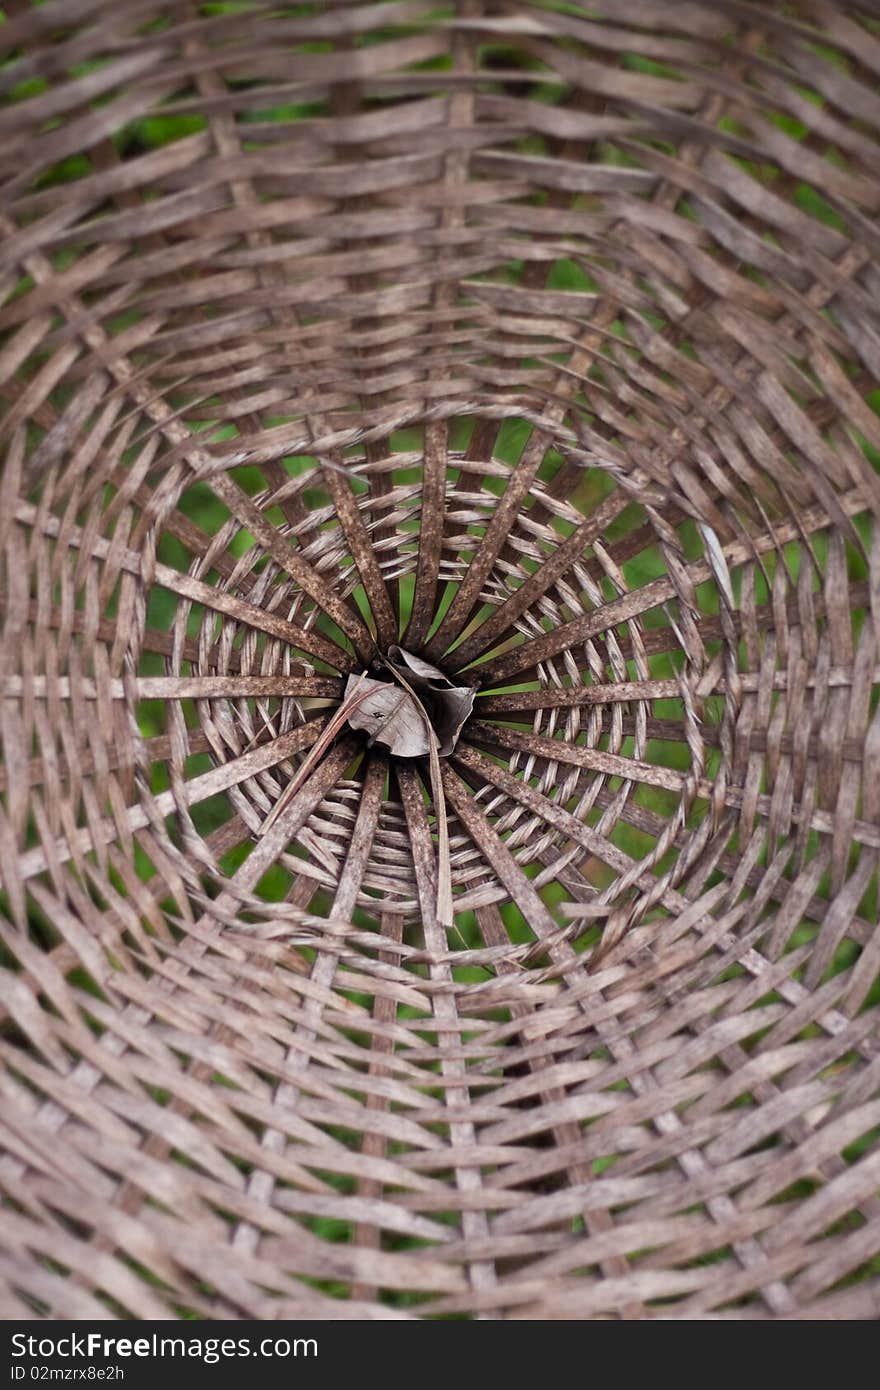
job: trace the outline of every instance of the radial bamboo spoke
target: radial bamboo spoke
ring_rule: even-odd
[[[260,509],[228,475],[218,474],[212,481],[212,488],[242,525],[252,532],[258,541],[286,573],[290,575],[313,600],[319,608],[330,616],[355,645],[362,659],[369,660],[373,647],[372,639],[362,621],[350,607],[334,593],[330,586],[297,551],[288,538],[266,519]]]
[[[626,703],[633,701],[677,698],[681,695],[682,685],[678,678],[589,685],[562,689],[554,688],[495,694],[477,691],[477,712],[502,716],[526,711]],[[852,685],[853,673],[847,667],[830,667],[822,678],[810,673],[804,682],[807,688],[813,689],[819,680],[829,688],[844,688]],[[701,681],[699,693],[703,696],[725,693],[728,687],[725,679],[720,678]],[[752,694],[758,690],[760,678],[756,674],[745,673],[737,676],[738,688]],[[786,691],[791,683],[786,672],[778,671],[772,674],[771,689]],[[880,683],[880,666],[874,668],[873,680]]]
[[[210,549],[216,551],[213,537],[193,522],[190,518],[180,511],[175,511],[163,521],[163,528],[195,556],[204,559]],[[226,578],[230,578],[236,570],[236,559],[227,551],[219,555],[212,554],[211,567]],[[133,499],[146,515],[150,515],[156,503],[155,494],[147,485],[143,485],[133,494]],[[252,576],[242,576],[242,587],[248,587]]]
[[[384,649],[396,641],[398,633],[397,621],[371,540],[350,484],[339,471],[342,462],[337,458],[331,461],[335,466],[322,469],[325,484],[331,495],[340,523],[347,537],[352,556],[361,578],[376,623],[378,640]]]
[[[380,800],[387,774],[387,767],[383,759],[372,757],[366,767],[357,818],[344,868],[335,897],[331,915],[347,921],[351,918],[367,865],[369,853],[378,820]],[[297,1032],[297,1046],[288,1051],[286,1060],[292,1071],[304,1074],[309,1062],[309,1054],[302,1047],[315,1037],[315,1029],[306,1023]],[[312,974],[313,984],[321,991],[327,990],[332,983],[338,960],[333,954],[322,954],[316,961]],[[277,1106],[296,1110],[299,1094],[299,1089],[288,1081],[278,1087],[272,1099]],[[260,1192],[264,1200],[271,1196],[273,1181],[271,1174],[257,1171],[250,1179],[250,1190]],[[331,770],[320,779],[319,786],[323,793],[338,768],[344,769],[344,759],[350,755],[346,748],[335,753],[335,763],[327,762]],[[277,1130],[269,1129],[263,1134],[262,1145],[275,1152],[284,1151],[285,1137]],[[253,1243],[254,1230],[239,1226],[234,1239],[238,1247]],[[318,1020],[320,1016],[320,996],[315,994],[307,1006],[307,1014]],[[303,822],[301,815],[297,814],[291,820],[286,814],[283,819],[288,839],[293,825],[300,827]],[[276,837],[279,843],[284,843],[285,833],[282,829]],[[305,805],[314,804],[314,796],[310,795]]]
[[[420,516],[418,560],[412,614],[402,642],[408,650],[417,650],[423,644],[436,609],[437,589],[440,565],[445,505],[448,438],[446,422],[426,426],[424,461]]]
[[[230,762],[194,778],[183,786],[185,805],[190,808],[285,760],[294,753],[305,750],[315,742],[327,721],[319,717],[262,747],[253,749]],[[53,862],[64,863],[73,853],[86,854],[96,847],[92,834],[85,828],[77,832],[75,847],[63,839],[53,846],[51,856]],[[23,880],[46,870],[50,861],[45,851],[37,849],[24,852],[19,860],[17,873]],[[126,809],[125,826],[129,832],[149,826],[151,813],[139,804]],[[152,814],[163,817],[173,813],[176,805],[176,794],[170,789],[153,798]],[[120,835],[120,828],[114,820],[101,821],[101,843],[109,843]]]
[[[623,757],[592,748],[543,737],[522,730],[474,719],[468,726],[468,739],[478,745],[482,744],[529,753],[544,760],[562,762],[672,791],[682,791],[684,776],[674,770],[652,765],[637,759]]]
[[[430,830],[414,772],[400,764],[397,774],[407,824],[412,842],[419,900],[427,948],[436,954],[442,953],[446,945],[443,929],[435,918],[436,890],[433,846]],[[453,1056],[442,1061],[442,1072],[446,1081],[445,1102],[454,1111],[461,1109],[466,1117],[470,1098],[464,1086],[456,1083],[464,1080],[464,1065]],[[441,1048],[445,1051],[454,1050],[455,1039],[452,1032],[460,1027],[453,996],[445,993],[435,996],[434,1007],[437,1023],[443,1028],[440,1034]],[[484,1239],[489,1232],[485,1213],[477,1209],[464,1209],[460,1218],[464,1239]],[[470,1282],[474,1290],[489,1289],[496,1283],[495,1271],[489,1261],[475,1261],[469,1265]],[[451,1121],[449,1127],[452,1146],[472,1146],[475,1141],[475,1127],[468,1117]],[[455,1173],[456,1184],[462,1192],[472,1195],[480,1194],[482,1186],[479,1170],[473,1167],[457,1167]],[[432,978],[445,983],[451,981],[451,971],[447,965],[439,963],[431,967]]]
[[[230,675],[136,677],[130,682],[123,679],[112,679],[107,682],[106,693],[111,699],[124,700],[133,690],[138,699],[215,699],[272,697],[338,699],[343,686],[338,678],[292,676]],[[59,677],[53,680],[45,676],[34,676],[28,683],[29,692],[36,698],[70,699],[72,691],[69,677]],[[6,676],[0,684],[0,693],[8,698],[20,697],[24,692],[23,679],[18,676]],[[76,688],[76,697],[94,700],[100,696],[96,681],[85,679]]]
[[[231,880],[231,892],[219,897],[212,906],[211,915],[220,919],[224,912],[235,910],[238,892],[252,890],[289,843],[301,829],[329,790],[339,779],[356,753],[356,744],[350,736],[337,745],[321,763],[315,773],[286,806],[272,826],[254,846],[244,863]]]
[[[629,621],[676,597],[676,587],[672,580],[660,579],[610,601],[594,612],[573,620],[539,637],[528,639],[509,653],[474,667],[471,674],[478,677],[483,685],[500,683],[520,673],[533,669],[536,665],[570,647],[591,639],[622,623]],[[770,532],[753,540],[750,546],[736,542],[724,548],[724,555],[729,567],[749,561],[751,554],[765,554],[799,537],[827,526],[829,517],[822,510],[814,508],[801,514],[797,522],[781,523]],[[691,565],[688,575],[693,586],[711,578],[711,565],[707,560]],[[865,504],[857,490],[840,500],[848,514],[859,512]]]
[[[501,500],[495,509],[482,537],[474,543],[474,554],[465,577],[437,631],[424,648],[429,660],[439,660],[466,623],[478,599],[480,590],[507,537],[516,516],[540,467],[548,442],[545,436],[536,433],[530,441],[522,460],[511,476]]]
[[[287,642],[305,651],[339,670],[349,671],[353,664],[351,656],[331,640],[277,616],[272,612],[182,573],[164,564],[154,563],[152,567],[152,580],[162,588]],[[132,552],[123,552],[116,557],[120,568],[140,578],[143,569],[139,557]],[[94,540],[89,552],[97,559],[106,559],[110,552],[110,543],[105,540]],[[40,520],[43,531],[49,536],[61,535],[60,524],[55,517],[45,516]],[[17,511],[18,520],[33,525],[37,519],[36,509],[23,503]],[[68,545],[78,548],[83,538],[81,530],[76,527],[68,527],[63,537]]]
[[[625,499],[616,495],[605,503],[553,552],[540,566],[495,612],[455,649],[452,659],[455,669],[460,670],[471,663],[477,655],[503,638],[523,614],[533,607],[544,594],[581,559],[590,545],[626,506]]]

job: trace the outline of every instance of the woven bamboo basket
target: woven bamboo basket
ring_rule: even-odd
[[[5,1318],[870,1318],[880,1313],[880,934],[876,931],[880,801],[880,549],[880,234],[880,9],[874,1],[645,0],[171,4],[153,0],[4,1],[0,39],[2,590],[0,1284]],[[422,748],[400,747],[393,728],[405,714]],[[451,698],[460,729],[435,737]]]

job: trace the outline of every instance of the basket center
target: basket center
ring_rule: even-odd
[[[370,745],[379,743],[395,757],[414,758],[429,755],[433,745],[440,756],[448,756],[454,751],[461,731],[472,711],[475,693],[474,686],[453,683],[439,667],[395,644],[373,663],[373,675],[366,670],[349,676],[339,712],[351,728],[366,731]]]

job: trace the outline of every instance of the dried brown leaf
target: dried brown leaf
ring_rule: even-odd
[[[380,743],[396,756],[412,758],[428,755],[430,749],[429,734],[424,721],[412,697],[397,685],[369,678],[362,681],[362,690],[366,692],[366,698],[348,714],[348,722],[352,728],[366,731],[374,742]],[[357,676],[351,676],[346,687],[346,699],[357,682]]]
[[[418,757],[430,755],[431,747],[426,722],[419,705],[423,708],[437,741],[437,753],[446,757],[454,750],[462,727],[472,711],[475,691],[469,686],[454,686],[439,669],[399,647],[389,647],[387,666],[400,685],[361,677],[361,689],[368,692],[367,697],[348,718],[352,728],[366,730],[373,741],[380,743],[398,757]],[[357,677],[351,676],[346,687],[346,697],[354,690]]]
[[[425,707],[438,741],[438,751],[441,756],[448,756],[454,749],[463,726],[472,711],[475,695],[474,687],[468,686],[456,686],[435,666],[397,646],[392,646],[388,653],[388,663],[393,673],[398,674],[411,686]]]

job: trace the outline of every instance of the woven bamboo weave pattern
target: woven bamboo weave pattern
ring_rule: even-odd
[[[0,1315],[9,1318],[875,1318],[880,1312],[880,935],[876,929],[880,804],[880,231],[880,6],[871,2],[400,0],[311,4],[2,0],[0,126],[0,736]],[[387,679],[398,647],[475,698],[454,748],[404,757],[347,720],[346,686]]]

